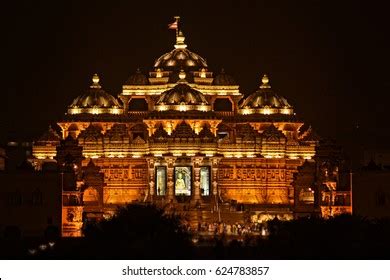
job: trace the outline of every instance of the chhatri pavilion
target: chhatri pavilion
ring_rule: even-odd
[[[232,223],[238,222],[259,223],[275,218],[288,220],[296,217],[311,215],[327,217],[342,213],[351,213],[351,183],[343,181],[341,152],[336,145],[322,140],[313,130],[298,118],[292,105],[272,87],[270,77],[263,75],[255,92],[245,95],[241,92],[233,77],[223,71],[218,74],[213,73],[205,59],[188,49],[183,32],[176,25],[176,41],[173,49],[156,59],[150,72],[145,74],[138,70],[124,82],[121,92],[117,97],[107,93],[99,76],[93,75],[91,85],[69,105],[63,118],[57,122],[61,132],[51,129],[34,142],[32,163],[38,170],[48,163],[56,163],[61,171],[62,205],[62,236],[80,236],[83,223],[87,220],[97,220],[107,218],[114,214],[118,206],[130,203],[149,203],[179,213],[195,228],[198,223],[220,221]]]

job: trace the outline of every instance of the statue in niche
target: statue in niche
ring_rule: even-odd
[[[191,194],[191,168],[189,167],[175,167],[175,194],[178,195],[183,195],[190,196]]]
[[[182,172],[178,172],[176,182],[176,189],[179,191],[186,190],[186,185],[183,177],[183,173]]]

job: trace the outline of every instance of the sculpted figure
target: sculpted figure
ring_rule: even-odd
[[[183,178],[182,172],[179,172],[177,176],[176,183],[176,189],[179,190],[186,190],[186,186],[185,182]]]

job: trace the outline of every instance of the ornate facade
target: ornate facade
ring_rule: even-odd
[[[38,170],[45,161],[57,161],[62,171],[63,205],[63,236],[78,236],[84,219],[99,219],[112,215],[118,205],[129,203],[152,203],[182,213],[193,225],[201,221],[221,220],[228,221],[245,220],[248,214],[252,223],[272,218],[289,219],[299,215],[331,215],[335,197],[343,196],[345,202],[337,212],[351,212],[349,189],[341,192],[338,185],[338,168],[340,161],[327,161],[334,155],[318,155],[320,139],[311,128],[304,129],[304,124],[297,116],[288,101],[272,89],[269,78],[264,75],[257,91],[244,97],[234,79],[223,71],[216,75],[210,71],[206,60],[188,49],[182,32],[178,30],[173,50],[156,59],[151,71],[146,75],[137,70],[124,84],[118,99],[103,90],[99,77],[95,74],[92,79],[92,84],[87,91],[74,99],[63,119],[58,122],[62,136],[51,129],[34,144],[32,162]]]

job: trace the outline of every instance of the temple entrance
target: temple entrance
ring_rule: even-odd
[[[161,165],[155,166],[154,173],[155,182],[154,187],[154,194],[158,197],[164,197],[170,199],[172,195],[175,196],[177,202],[183,203],[200,200],[202,196],[207,201],[212,192],[211,185],[211,166],[198,166],[194,168],[192,165],[186,165],[184,161],[183,165],[179,165],[172,167]],[[172,172],[171,178],[168,176],[169,172]],[[173,168],[170,170],[167,168]]]
[[[192,168],[190,167],[183,166],[179,166],[174,168],[174,179],[175,185],[174,183],[175,195],[178,196],[191,196],[192,188]]]

